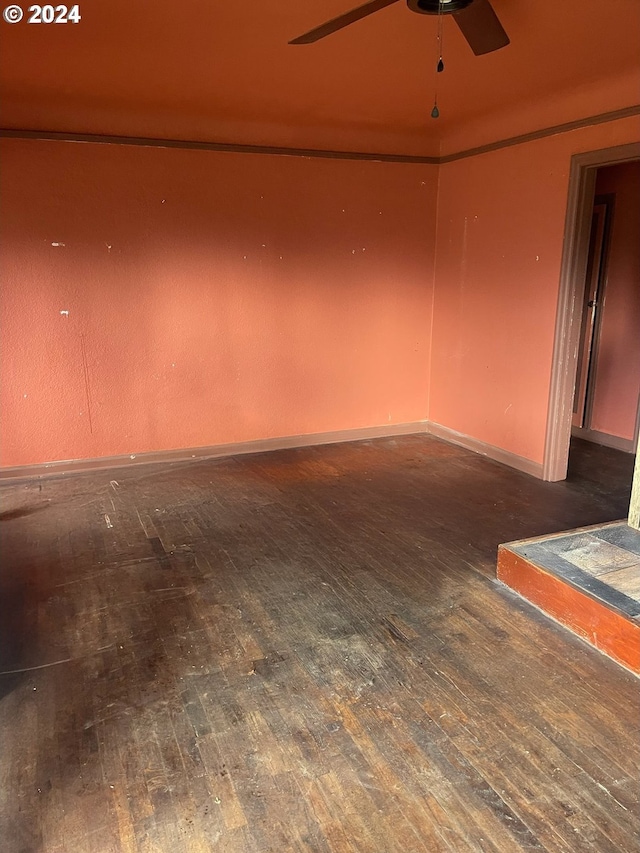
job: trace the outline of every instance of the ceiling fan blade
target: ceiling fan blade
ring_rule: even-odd
[[[329,35],[398,1],[399,0],[368,0],[370,1],[327,22],[296,38],[289,42],[289,44],[307,44],[315,42]]]
[[[507,46],[510,41],[496,14],[488,0],[476,0],[459,12],[452,14],[455,20],[475,55],[483,55]]]

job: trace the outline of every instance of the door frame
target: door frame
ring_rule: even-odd
[[[591,224],[591,217],[594,200],[597,168],[640,160],[640,142],[573,155],[571,159],[556,321],[542,478],[548,481],[564,480],[567,475],[575,387]]]

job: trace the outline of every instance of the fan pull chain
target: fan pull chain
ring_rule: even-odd
[[[437,35],[438,55],[438,59],[436,69],[434,104],[431,114],[432,118],[436,119],[440,116],[437,100],[437,75],[443,72],[445,68],[443,58],[443,34],[444,30],[443,25],[444,18],[443,13],[443,1],[439,0]]]

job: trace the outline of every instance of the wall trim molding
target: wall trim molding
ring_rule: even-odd
[[[428,434],[476,453],[538,478],[542,478],[542,464],[531,460],[431,421],[423,420],[412,422],[261,439],[199,447],[146,452],[97,458],[66,460],[0,468],[0,481],[30,479],[129,467],[136,465],[182,463],[287,449],[302,448],[328,444],[386,438],[405,435]]]
[[[635,453],[634,441],[610,434],[605,433],[597,430],[572,427],[571,433],[574,437],[595,443],[601,445],[629,453]]]
[[[540,479],[542,479],[543,468],[542,464],[516,454],[512,452],[498,447],[434,422],[428,421],[426,425],[428,433],[447,442],[461,446],[476,453]]]
[[[595,115],[549,127],[512,137],[499,140],[480,146],[441,156],[439,160],[440,164],[444,164],[458,160],[476,156],[493,151],[514,146],[583,128],[611,122],[630,117],[640,115],[640,104],[617,110]]]
[[[257,145],[208,141],[169,139],[39,130],[0,128],[0,138],[23,139],[147,147],[180,149],[279,156],[432,165],[441,165],[583,128],[640,115],[640,103],[623,108],[548,127],[440,156],[428,156],[367,152],[358,152]]]
[[[55,141],[162,148],[168,148],[233,153],[330,159],[437,165],[441,159],[436,156],[426,156],[368,152],[335,151],[324,149],[312,149],[206,141],[120,136],[86,133],[63,132],[42,130],[25,130],[0,128],[0,138],[28,139],[44,141]]]
[[[317,433],[260,439],[200,447],[146,452],[124,455],[86,459],[67,460],[0,468],[0,480],[29,479],[64,475],[70,473],[81,473],[103,469],[117,468],[156,463],[180,463],[248,454],[345,442],[366,440],[427,432],[426,420],[407,423],[339,430]]]

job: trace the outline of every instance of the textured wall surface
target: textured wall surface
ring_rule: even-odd
[[[145,452],[428,420],[538,463],[543,458],[570,155],[636,140],[637,117],[565,133],[436,167],[71,143],[3,140],[2,231],[2,466]]]
[[[636,141],[639,121],[632,118],[543,139],[444,165],[440,169],[434,326],[429,419],[445,426],[539,463],[543,459],[570,160],[572,154]]]
[[[431,319],[437,169],[429,166],[339,161],[72,143],[2,140],[2,413],[1,466],[6,466],[187,447],[413,421],[426,418]]]

